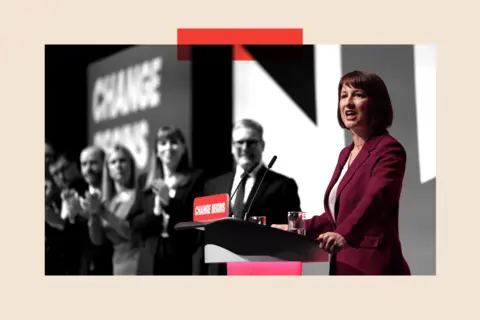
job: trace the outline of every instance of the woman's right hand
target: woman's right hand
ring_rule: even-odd
[[[272,224],[271,227],[274,228],[286,231],[288,231],[288,225],[286,224]]]
[[[156,179],[152,184],[152,189],[155,195],[157,195],[160,197],[160,201],[165,205],[168,205],[170,200],[169,193],[169,189],[168,187],[162,179]]]

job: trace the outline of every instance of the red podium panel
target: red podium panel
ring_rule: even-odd
[[[227,262],[227,275],[230,276],[253,275],[263,275],[280,276],[284,276],[288,275],[297,276],[302,275],[302,263],[293,261],[277,261],[272,262]]]

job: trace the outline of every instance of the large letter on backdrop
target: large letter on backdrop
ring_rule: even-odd
[[[153,142],[159,126],[174,124],[179,127],[185,134],[190,148],[191,134],[190,61],[177,61],[177,45],[156,45],[154,46],[138,46],[121,52],[91,64],[88,69],[88,108],[89,142],[107,148],[117,141],[126,145],[132,152],[136,160],[138,168],[142,171],[146,169],[153,154]]]

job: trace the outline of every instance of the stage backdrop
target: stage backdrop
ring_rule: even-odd
[[[177,61],[177,45],[157,45],[155,46],[136,46],[91,64],[88,68],[88,124],[89,142],[107,148],[116,142],[124,143],[133,153],[139,169],[143,171],[147,169],[153,154],[153,142],[158,128],[164,125],[175,124],[185,133],[189,149],[191,138],[191,106],[190,61]]]
[[[324,213],[323,200],[325,191],[333,173],[341,149],[351,142],[350,134],[339,127],[336,115],[338,82],[342,74],[358,69],[377,73],[384,79],[391,95],[395,116],[394,122],[390,132],[405,146],[408,158],[400,209],[400,231],[404,252],[414,275],[435,275],[435,197],[436,175],[436,108],[435,104],[436,86],[435,46],[427,45],[358,46],[354,45],[313,45],[304,47],[302,59],[292,58],[285,61],[270,61],[260,58],[258,47],[247,46],[255,61],[235,61],[234,66],[234,119],[251,118],[258,120],[264,126],[266,145],[264,156],[266,162],[274,155],[278,156],[274,170],[294,178],[298,183],[302,209],[310,216]],[[305,274],[326,273],[316,264],[310,265],[306,264],[303,269]]]

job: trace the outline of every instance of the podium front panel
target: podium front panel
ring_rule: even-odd
[[[205,228],[205,258],[207,263],[215,263],[239,261],[286,261],[309,262],[325,262],[329,261],[328,253],[320,249],[317,242],[304,236],[241,220],[226,219],[209,224]]]
[[[205,245],[205,263],[219,263],[230,262],[265,261],[263,262],[272,261],[286,261],[280,258],[267,255],[241,255],[219,246],[211,244]]]

